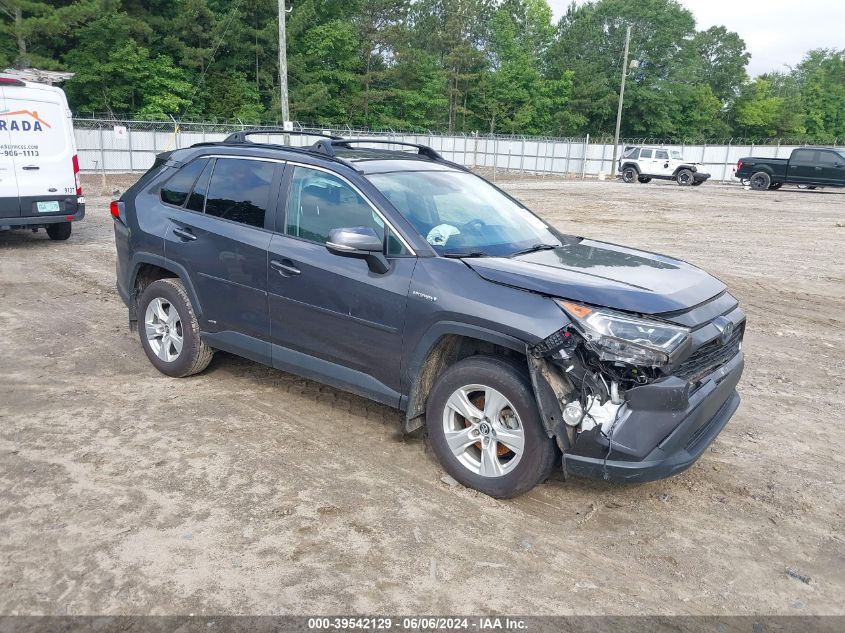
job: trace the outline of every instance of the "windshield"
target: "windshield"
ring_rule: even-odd
[[[544,245],[559,245],[559,241],[545,223],[482,179],[470,173],[447,171],[417,171],[369,175],[368,179],[381,191],[440,255],[473,256],[505,256]]]

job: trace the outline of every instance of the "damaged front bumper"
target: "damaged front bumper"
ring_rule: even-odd
[[[674,408],[678,401],[668,396],[660,383],[639,387],[634,391],[641,391],[629,405],[630,414],[614,431],[610,441],[600,433],[582,433],[571,448],[564,455],[564,469],[570,474],[619,482],[645,482],[667,477],[689,468],[715,439],[738,408],[740,401],[736,388],[744,367],[744,355],[740,351],[734,358],[705,378],[698,389],[688,397],[688,404],[683,409]]]
[[[619,482],[645,482],[667,477],[689,468],[714,440],[738,408],[740,401],[736,388],[744,367],[744,354],[740,352],[707,375],[696,380],[694,392],[692,384],[678,377],[671,376],[627,390],[623,412],[608,434],[608,426],[597,425],[574,436],[564,423],[560,414],[560,396],[567,388],[561,381],[562,376],[552,368],[548,361],[534,357],[529,362],[540,409],[550,435],[555,437],[563,453],[562,466],[565,474]]]

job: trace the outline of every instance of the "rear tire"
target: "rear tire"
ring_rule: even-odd
[[[138,328],[142,346],[150,361],[160,372],[173,377],[186,377],[203,371],[209,365],[214,351],[201,339],[199,326],[186,290],[181,280],[169,278],[153,282],[143,292],[138,303],[139,324]]]
[[[768,190],[771,184],[771,177],[765,172],[757,172],[752,175],[750,181],[750,185],[753,190],[762,191]]]
[[[639,175],[639,174],[636,168],[630,166],[624,168],[622,172],[622,178],[623,182],[630,184],[636,181]]]
[[[688,169],[680,169],[677,173],[675,178],[678,185],[683,186],[691,186],[694,182],[694,176],[692,171]]]
[[[555,443],[547,434],[542,424],[527,370],[518,363],[502,357],[474,356],[458,362],[445,370],[437,380],[428,398],[426,410],[426,426],[432,447],[444,469],[458,482],[496,498],[511,498],[525,493],[549,476],[557,455]]]
[[[50,239],[56,241],[63,241],[68,239],[72,232],[72,222],[62,222],[60,223],[47,224],[46,231]]]

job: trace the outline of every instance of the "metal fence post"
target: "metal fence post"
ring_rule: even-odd
[[[726,148],[725,161],[724,159],[722,181],[723,183],[727,181],[727,173],[730,163],[730,156],[731,150],[732,138],[731,138]]]
[[[582,164],[582,168],[581,179],[583,180],[585,179],[587,164],[587,159],[589,144],[590,136],[588,133],[585,138],[584,146],[584,150]]]
[[[99,125],[98,128],[99,143],[100,147],[101,169],[101,178],[102,188],[101,195],[105,195],[106,191],[105,161],[104,137],[103,134],[103,129],[102,125]]]
[[[564,178],[568,177],[570,170],[569,171],[570,163],[571,151],[572,145],[571,138],[567,138],[567,143],[565,160],[564,169]]]
[[[494,143],[493,160],[494,158],[493,165],[493,181],[496,182],[497,171],[498,155],[498,138],[494,136]]]
[[[133,151],[132,134],[132,130],[131,126],[127,126],[127,134],[129,154],[129,167],[130,173],[134,172]]]

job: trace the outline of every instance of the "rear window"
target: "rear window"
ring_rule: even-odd
[[[184,166],[172,177],[165,184],[161,190],[161,200],[166,203],[177,206],[182,206],[186,200],[197,179],[208,161],[205,159],[198,159]]]

